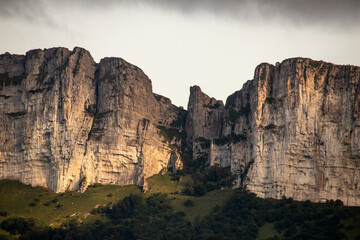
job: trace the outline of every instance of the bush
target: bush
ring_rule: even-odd
[[[107,216],[115,222],[117,222],[125,218],[129,218],[135,215],[137,210],[143,206],[144,202],[143,196],[132,194],[123,199],[123,200],[119,202],[112,207],[112,209],[108,209],[106,212]]]
[[[186,195],[197,196],[202,196],[206,194],[206,192],[215,190],[223,188],[227,188],[232,187],[235,177],[230,171],[230,167],[225,167],[213,166],[207,169],[202,173],[192,174],[193,181],[192,185],[188,183],[185,187],[182,193]]]
[[[337,199],[334,204],[337,206],[343,206],[343,202],[341,200]]]
[[[194,201],[190,200],[187,200],[183,202],[183,205],[187,207],[191,207],[194,206]]]
[[[35,220],[31,218],[28,219],[19,217],[11,217],[13,218],[9,218],[3,221],[0,226],[1,228],[2,229],[10,233],[11,234],[16,235],[14,234],[19,234],[23,235],[23,234],[32,230],[36,228]]]
[[[207,191],[206,187],[203,183],[199,183],[193,186],[194,194],[196,196],[201,196],[205,195],[205,194]]]
[[[100,183],[95,183],[93,184],[88,186],[88,188],[95,188],[100,187],[103,185]]]
[[[0,211],[0,216],[7,217],[8,216],[8,212],[4,211]]]
[[[55,209],[58,209],[62,207],[62,205],[61,204],[57,204],[55,207]]]

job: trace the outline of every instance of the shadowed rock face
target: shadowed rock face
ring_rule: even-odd
[[[44,186],[59,192],[67,190],[85,189],[87,185],[97,182],[108,184],[144,184],[144,178],[157,173],[169,164],[171,158],[173,168],[181,167],[180,159],[174,156],[157,127],[159,125],[166,127],[175,120],[183,110],[160,98],[156,99],[152,91],[151,82],[142,70],[118,58],[105,58],[97,65],[85,49],[75,48],[72,52],[64,47],[44,50],[33,50],[22,56],[6,54],[0,55],[0,178],[18,179],[27,184]]]
[[[237,173],[239,177],[237,184],[244,187],[262,197],[280,198],[284,195],[299,200],[325,201],[327,199],[341,199],[346,205],[360,205],[360,121],[359,115],[360,111],[360,68],[352,66],[339,66],[323,62],[319,62],[308,59],[297,58],[283,61],[275,66],[268,64],[261,64],[256,68],[254,79],[244,84],[243,89],[228,97],[222,127],[221,137],[209,136],[210,144],[208,148],[202,149],[195,153],[206,155],[210,164],[219,164],[223,166],[231,166],[232,171]],[[198,118],[196,124],[205,126],[207,122],[200,123]],[[202,110],[195,110],[199,112],[207,111],[205,106]],[[189,105],[189,111],[195,107]],[[205,138],[210,135],[202,134]]]
[[[254,79],[246,83],[241,90],[229,96],[225,104],[204,94],[198,86],[191,87],[188,112],[173,105],[169,99],[153,93],[151,82],[142,70],[119,58],[105,58],[96,64],[86,50],[79,48],[70,51],[64,48],[53,49],[29,51],[25,56],[5,54],[0,56],[0,178],[17,179],[28,184],[44,186],[59,192],[67,190],[83,190],[90,184],[97,182],[108,184],[131,184],[146,185],[144,179],[168,167],[175,169],[181,168],[180,154],[174,146],[184,147],[185,141],[194,159],[203,158],[211,165],[229,166],[238,175],[237,186],[246,188],[262,197],[280,198],[284,195],[299,200],[324,201],[328,199],[340,199],[347,205],[360,205],[360,93],[360,67],[342,66],[300,58],[289,59],[275,65],[261,64],[256,68]]]

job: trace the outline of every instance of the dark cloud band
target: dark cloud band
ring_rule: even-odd
[[[263,21],[284,21],[293,24],[305,25],[322,24],[335,24],[344,27],[358,27],[360,22],[360,0],[257,0],[101,0],[65,0],[61,1],[49,0],[34,0],[30,1],[26,0],[0,0],[0,17],[20,17],[30,19],[38,19],[45,18],[47,22],[51,22],[51,18],[46,13],[46,7],[59,7],[76,6],[84,8],[101,8],[110,7],[117,5],[127,7],[127,6],[146,5],[164,9],[168,11],[177,11],[186,14],[197,14],[203,12],[226,17],[230,17],[242,21],[252,22]]]

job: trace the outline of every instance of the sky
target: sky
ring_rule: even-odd
[[[190,86],[197,85],[210,96],[225,101],[227,96],[240,89],[246,81],[252,79],[256,66],[264,62],[274,64],[290,57],[305,57],[340,64],[348,64],[360,66],[360,0],[197,0],[61,0],[0,0],[0,53],[25,54],[28,50],[37,48],[66,47],[72,50],[76,45],[89,50],[96,62],[105,57],[120,57],[141,68],[152,81],[154,92],[170,98],[175,105],[187,107]]]

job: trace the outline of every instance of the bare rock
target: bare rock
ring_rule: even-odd
[[[300,58],[288,59],[274,65],[265,63],[258,66],[255,71],[254,79],[245,83],[242,89],[229,96],[225,104],[204,94],[198,86],[191,87],[188,111],[173,105],[169,99],[153,93],[151,81],[141,69],[119,58],[105,58],[96,64],[88,51],[77,47],[71,51],[65,48],[50,49],[29,51],[25,56],[6,53],[0,56],[0,179],[16,179],[28,184],[47,187],[57,192],[68,190],[85,191],[87,186],[94,183],[113,184],[135,184],[146,187],[146,178],[169,168],[175,171],[183,167],[182,156],[192,152],[192,158],[206,165],[229,166],[238,177],[235,186],[248,189],[261,197],[280,198],[284,196],[300,200],[324,201],[328,199],[340,199],[347,205],[360,205],[360,67],[343,66]]]
[[[157,173],[168,166],[172,153],[168,142],[160,133],[158,125],[165,126],[169,122],[176,121],[182,110],[167,102],[158,101],[152,92],[151,82],[141,69],[118,58],[105,58],[97,65],[85,49],[75,48],[72,52],[64,48],[54,48],[45,50],[32,50],[24,56],[5,54],[0,56],[0,178],[17,179],[28,184],[47,187],[57,192],[80,189],[84,191],[87,185],[97,182],[107,184],[143,184],[145,178]]]
[[[325,201],[329,199],[340,199],[347,205],[360,205],[360,190],[358,182],[360,181],[360,144],[359,140],[360,68],[352,66],[341,66],[309,59],[295,58],[286,60],[274,66],[269,64],[261,64],[256,68],[254,79],[244,84],[243,89],[228,97],[225,109],[224,125],[217,127],[222,130],[222,136],[211,141],[208,148],[204,149],[198,148],[197,154],[207,156],[208,163],[231,167],[232,171],[238,175],[237,186],[246,188],[262,197],[280,198],[284,196],[300,200]],[[205,120],[198,120],[197,124],[205,126],[209,123]],[[199,134],[196,137],[209,136]]]

